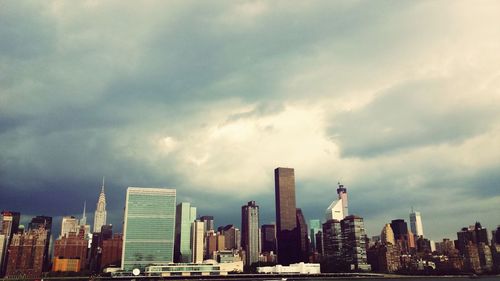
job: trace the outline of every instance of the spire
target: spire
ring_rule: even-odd
[[[101,193],[104,193],[105,177],[103,176],[102,182],[102,186]]]
[[[86,201],[84,201],[84,206],[83,210],[82,217],[80,220],[80,225],[86,225]]]

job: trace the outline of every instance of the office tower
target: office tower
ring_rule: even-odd
[[[342,263],[342,232],[341,225],[340,221],[331,219],[322,224],[323,252],[323,256],[325,261],[326,267],[326,272],[332,271],[336,271],[343,268]]]
[[[135,268],[143,270],[145,266],[154,263],[166,263],[173,262],[174,235],[175,227],[176,189],[132,187],[128,187],[127,191],[124,224],[123,248],[121,268],[125,270],[131,270]]]
[[[51,235],[52,221],[52,217],[46,216],[37,216],[33,218],[29,224],[28,227],[29,230],[34,230],[42,228],[46,230],[47,232],[47,237],[45,241],[46,242],[44,255],[43,258],[43,268],[44,272],[49,270],[50,259],[49,254]]]
[[[351,270],[370,270],[370,267],[367,262],[367,255],[366,251],[367,247],[366,242],[366,237],[363,218],[354,215],[350,215],[341,221],[341,225],[343,241],[342,240],[343,254],[344,260],[347,264]]]
[[[2,217],[1,234],[7,235],[6,236],[8,242],[12,239],[13,235],[17,233],[19,228],[20,217],[20,213],[19,212],[7,211],[2,211],[2,214],[1,212]]]
[[[192,261],[191,240],[191,225],[196,219],[196,207],[192,207],[189,202],[182,202],[177,205],[176,210],[176,217],[175,238],[174,257],[174,261],[180,263],[188,263]]]
[[[296,215],[295,182],[294,169],[290,168],[280,168],[282,167],[274,169],[275,179],[275,197],[276,215],[277,247],[278,263],[282,265],[287,265],[298,262],[300,261],[299,250],[300,245],[297,224]]]
[[[123,236],[122,234],[115,234],[109,239],[104,239],[102,242],[102,250],[100,266],[100,271],[105,268],[111,266],[120,266],[121,258],[122,254]]]
[[[424,236],[422,221],[420,212],[414,211],[412,207],[412,211],[410,214],[410,226],[411,232],[417,236],[417,237],[422,236]]]
[[[246,251],[246,265],[250,266],[254,263],[259,261],[260,251],[260,237],[259,214],[259,206],[253,201],[249,201],[246,205],[242,206],[241,215],[241,222],[242,228],[241,237],[242,235],[241,244],[242,248]]]
[[[221,231],[225,238],[225,248],[229,250],[235,250],[240,248],[240,231],[237,227],[236,229],[232,224],[224,226],[221,230]]]
[[[44,262],[44,255],[47,251],[46,250],[47,230],[43,228],[37,228],[39,229],[27,230],[26,232],[14,234],[8,250],[9,252],[7,263],[6,277],[13,278],[23,277],[26,278],[37,278],[42,275]]]
[[[76,217],[72,216],[64,216],[62,219],[61,228],[61,232],[60,237],[66,236],[71,232],[75,232],[76,234],[79,230],[79,221]]]
[[[348,203],[347,188],[343,185],[339,183],[339,185],[337,189],[337,200],[334,200],[326,210],[325,215],[325,219],[328,220],[332,219],[339,220],[339,221],[345,218],[348,214]]]
[[[479,222],[477,222],[473,225],[468,227],[463,227],[457,234],[457,247],[463,256],[466,249],[464,248],[471,242],[472,244],[479,245],[480,243],[489,244],[488,237],[488,233],[486,228],[483,228]]]
[[[392,220],[390,225],[394,234],[395,242],[400,246],[402,251],[405,253],[409,253],[410,249],[415,247],[414,238],[410,231],[408,230],[407,223],[402,219],[395,219],[397,220]]]
[[[93,232],[98,232],[100,231],[102,226],[106,224],[107,215],[106,208],[106,199],[104,189],[104,177],[103,180],[101,190],[97,204],[96,210],[94,216],[94,225]]]
[[[392,229],[390,224],[385,224],[385,225],[381,232],[381,242],[386,245],[388,244],[395,245],[395,240],[394,233]]]
[[[214,231],[214,217],[212,216],[202,216],[201,215],[200,220],[204,222],[205,226],[205,233],[210,231]]]
[[[87,254],[88,248],[88,241],[81,235],[75,232],[70,232],[66,235],[61,237],[54,242],[54,254],[53,271],[74,271],[78,272],[86,267]],[[61,268],[61,263],[66,263],[68,259],[71,259],[76,265],[68,268]]]
[[[204,247],[205,222],[198,220],[197,220],[192,223],[192,228],[191,233],[192,237],[191,239],[192,247],[191,245],[192,253],[192,262],[195,263],[203,263]]]
[[[320,220],[316,219],[313,219],[309,221],[310,234],[309,232],[310,239],[311,251],[312,252],[320,252],[318,251],[317,250],[316,241],[315,237],[318,232],[321,231],[321,224]]]
[[[304,262],[308,262],[309,258],[309,246],[308,231],[308,227],[305,219],[301,209],[297,207],[296,211],[296,215],[297,225],[299,237],[299,245],[300,245],[299,249],[300,253],[299,252],[300,261]]]
[[[276,252],[276,229],[274,224],[267,224],[261,226],[262,251],[263,253],[267,252],[268,253],[272,252]]]

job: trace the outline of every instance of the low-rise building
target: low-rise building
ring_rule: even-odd
[[[302,263],[291,264],[288,266],[277,265],[275,266],[257,267],[257,273],[276,274],[320,274],[321,272],[320,268],[320,264],[314,263],[306,263],[300,262]]]

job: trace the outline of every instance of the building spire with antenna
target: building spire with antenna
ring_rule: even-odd
[[[82,217],[80,220],[80,225],[86,225],[86,201],[84,201],[84,206],[83,210]]]

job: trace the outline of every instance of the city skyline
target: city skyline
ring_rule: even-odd
[[[411,206],[421,213],[425,235],[435,240],[454,237],[460,228],[478,220],[489,229],[495,229],[500,211],[500,75],[499,2],[487,0],[479,5],[467,1],[431,2],[314,1],[292,5],[282,2],[155,2],[139,4],[125,1],[40,2],[12,1],[1,4],[0,69],[4,70],[0,83],[0,209],[20,212],[25,226],[35,215],[53,216],[53,230],[58,232],[63,215],[79,217],[86,201],[87,223],[92,225],[102,177],[106,176],[106,220],[120,233],[127,186],[167,186],[177,189],[177,202],[189,202],[198,208],[198,215],[214,215],[216,226],[240,223],[240,207],[248,201],[258,202],[261,225],[275,221],[273,168],[294,167],[297,205],[307,220],[324,218],[324,211],[336,197],[337,181],[348,186],[350,213],[363,217],[368,236],[378,235],[385,224],[399,218],[409,221]]]

